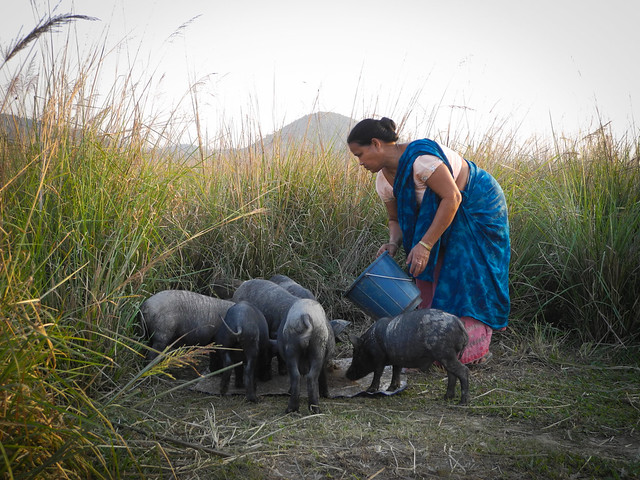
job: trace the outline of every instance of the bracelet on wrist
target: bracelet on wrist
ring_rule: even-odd
[[[418,243],[423,246],[426,250],[430,252],[432,248],[432,246],[425,242],[421,240]]]

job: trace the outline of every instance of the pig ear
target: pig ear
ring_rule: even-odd
[[[355,346],[357,346],[359,343],[360,339],[356,335],[350,334],[349,337],[348,336],[350,342]]]

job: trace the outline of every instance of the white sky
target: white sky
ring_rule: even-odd
[[[587,132],[610,120],[616,133],[637,135],[640,118],[640,27],[640,4],[635,0],[325,0],[313,2],[301,0],[105,0],[48,1],[0,0],[0,46],[4,48],[21,33],[26,34],[46,12],[83,14],[100,18],[100,22],[75,22],[79,42],[90,49],[106,43],[109,47],[127,38],[110,60],[119,63],[119,72],[128,71],[130,58],[136,55],[142,76],[153,72],[158,105],[174,105],[196,81],[203,80],[199,87],[200,117],[211,137],[218,129],[250,122],[266,134],[304,115],[318,111],[332,111],[359,119],[371,115],[389,116],[397,121],[410,114],[406,128],[427,135],[453,127],[482,133],[505,119],[510,129],[520,125],[520,135],[548,134],[552,122],[557,133]],[[113,85],[114,76],[104,69],[105,89]]]

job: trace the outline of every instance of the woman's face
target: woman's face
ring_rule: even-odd
[[[383,157],[379,142],[378,143],[375,138],[370,145],[363,145],[353,142],[348,145],[353,155],[357,157],[360,165],[371,172],[375,173],[382,169],[383,165]]]

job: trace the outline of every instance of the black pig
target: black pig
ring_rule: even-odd
[[[277,345],[281,356],[285,359],[290,381],[290,395],[286,413],[299,411],[300,377],[306,374],[309,411],[313,413],[320,413],[319,396],[328,397],[328,390],[326,372],[327,361],[334,355],[335,341],[332,326],[326,317],[325,311],[318,302],[310,299],[299,299],[290,309],[285,319],[280,325],[277,340]]]
[[[285,275],[280,274],[276,274],[269,278],[269,281],[278,284],[297,297],[302,298],[306,298],[310,299],[317,300],[314,294],[308,289],[302,286],[289,277]]]
[[[253,279],[243,282],[235,292],[231,301],[237,302],[244,300],[249,302],[261,311],[265,317],[269,326],[270,338],[276,338],[280,323],[285,319],[288,312],[291,307],[299,298],[289,292],[283,287],[271,281],[263,279]]]
[[[267,380],[270,375],[271,345],[269,341],[268,327],[265,317],[257,308],[245,301],[240,301],[228,309],[224,318],[224,325],[218,331],[215,337],[216,344],[222,347],[219,352],[211,353],[211,371],[216,368],[214,360],[216,354],[222,356],[222,366],[226,367],[241,360],[244,364],[235,368],[235,383],[237,387],[245,386],[247,400],[254,402],[257,401],[255,379],[256,375],[262,380]],[[223,395],[227,393],[231,374],[231,369],[222,373],[220,393]]]
[[[393,318],[386,317],[378,320],[360,337],[350,336],[354,347],[353,360],[346,373],[346,377],[351,380],[357,380],[374,371],[373,380],[367,391],[376,392],[380,387],[380,378],[386,365],[393,365],[392,380],[388,390],[393,391],[400,387],[400,375],[402,367],[428,369],[434,361],[438,361],[447,371],[448,383],[445,399],[454,398],[456,381],[460,379],[461,389],[460,404],[469,404],[469,369],[459,361],[459,356],[468,343],[468,335],[461,320],[454,315],[435,309],[420,309],[401,314]]]
[[[193,292],[182,290],[165,290],[155,294],[144,301],[139,308],[146,334],[150,340],[150,349],[147,353],[147,359],[152,360],[169,345],[177,346],[208,345],[213,341],[216,333],[222,324],[222,319],[228,310],[234,303],[229,301],[203,295]]]

